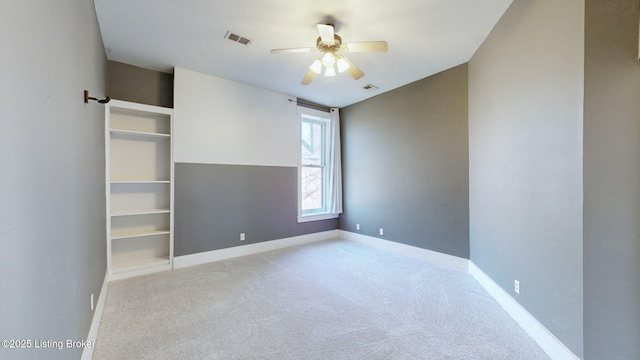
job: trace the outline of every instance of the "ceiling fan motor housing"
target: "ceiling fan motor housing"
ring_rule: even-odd
[[[334,41],[331,45],[331,43],[324,42],[321,37],[318,37],[317,40],[316,45],[319,50],[324,51],[335,51],[333,52],[340,50],[342,44],[342,40],[340,36],[336,34],[334,34]]]

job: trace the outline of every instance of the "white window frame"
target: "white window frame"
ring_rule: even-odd
[[[298,192],[298,223],[323,220],[337,218],[340,214],[331,213],[329,209],[329,168],[331,159],[330,154],[331,130],[331,118],[330,113],[303,107],[298,107],[298,169],[297,174]],[[306,120],[312,122],[322,123],[324,127],[322,150],[323,153],[324,163],[320,166],[323,167],[322,190],[322,201],[323,207],[320,212],[311,212],[305,213],[302,209],[302,169],[304,165],[302,162],[302,144],[301,123]]]

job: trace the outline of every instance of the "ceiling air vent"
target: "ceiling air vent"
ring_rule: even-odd
[[[366,90],[373,91],[378,90],[379,88],[371,84],[366,84],[368,85],[364,85],[362,88]]]
[[[224,37],[225,38],[238,43],[245,45],[249,45],[251,42],[251,40],[236,34],[229,31],[228,30]]]

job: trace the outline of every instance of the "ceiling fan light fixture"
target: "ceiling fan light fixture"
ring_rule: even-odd
[[[348,62],[341,56],[337,61],[336,65],[337,65],[338,72],[341,73],[345,72],[349,67],[350,66]]]
[[[340,51],[355,52],[388,52],[388,45],[386,41],[372,41],[352,43],[345,43],[339,35],[335,33],[335,27],[331,24],[317,24],[317,28],[320,35],[316,40],[316,44],[315,48],[302,48],[272,49],[271,54],[292,53],[304,53],[314,51],[321,51],[321,57],[313,61],[301,83],[303,85],[309,85],[313,80],[315,76],[324,72],[324,76],[329,77],[334,77],[342,73],[348,73],[355,81],[360,79],[366,74],[347,58],[335,53]]]
[[[322,72],[322,61],[321,63],[320,59],[316,59],[309,67],[314,73],[319,74]]]
[[[328,67],[326,67],[325,73],[325,77],[332,77],[336,76],[336,72],[334,67],[332,66]]]
[[[321,60],[323,65],[327,68],[333,67],[336,63],[336,59],[334,54],[331,52],[327,52],[322,56]]]

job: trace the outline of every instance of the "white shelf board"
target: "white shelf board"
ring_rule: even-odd
[[[113,180],[109,183],[114,184],[168,184],[172,181],[168,180]]]
[[[119,135],[136,137],[151,138],[169,138],[171,134],[158,133],[144,132],[127,130],[111,129],[110,128],[110,133],[113,135]]]
[[[134,238],[141,237],[153,236],[170,234],[170,230],[163,230],[159,231],[112,231],[111,235],[111,239],[114,240]]]
[[[137,270],[168,265],[170,264],[168,257],[156,257],[154,258],[147,258],[129,262],[117,263],[112,264],[112,274],[118,274],[130,272]]]
[[[170,213],[170,209],[141,209],[139,210],[131,210],[113,211],[111,214],[112,217],[123,216],[131,216],[140,215],[157,214]]]
[[[156,114],[158,113],[167,115],[171,115],[174,113],[172,108],[163,107],[152,105],[143,104],[120,100],[112,99],[109,104],[110,108],[129,110],[134,110]]]

